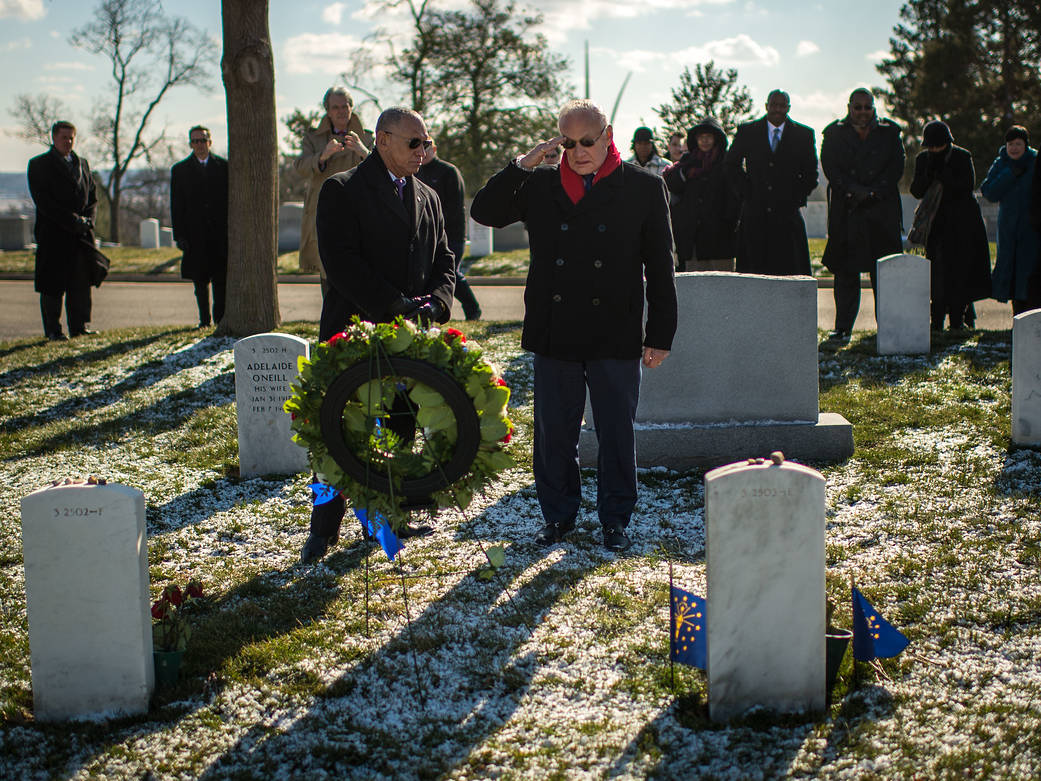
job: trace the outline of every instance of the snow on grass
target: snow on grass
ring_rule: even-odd
[[[845,669],[824,717],[753,714],[728,725],[708,722],[704,674],[677,667],[673,690],[667,660],[669,561],[679,586],[705,594],[703,474],[643,469],[631,549],[620,556],[603,550],[595,508],[595,478],[583,476],[584,500],[576,529],[563,544],[542,550],[532,542],[542,520],[526,461],[530,447],[531,359],[518,351],[517,328],[481,325],[473,335],[511,383],[518,463],[464,511],[442,511],[430,537],[410,540],[396,565],[361,541],[358,523],[347,516],[340,543],[317,566],[298,565],[309,516],[308,475],[241,479],[230,469],[228,436],[234,437],[232,342],[179,331],[139,333],[0,357],[1,434],[9,450],[2,472],[9,488],[0,499],[0,642],[5,661],[0,677],[0,776],[15,778],[447,777],[685,778],[1035,776],[1041,772],[1041,681],[1035,661],[1041,649],[1041,455],[1007,448],[1007,340],[989,337],[949,344],[929,357],[880,358],[859,347],[821,356],[822,387],[844,392],[850,415],[856,432],[888,414],[898,423],[847,463],[820,467],[827,480],[828,590],[848,626],[848,579],[851,574],[879,610],[913,639],[907,652],[886,664],[893,680],[880,682],[864,667],[855,683]],[[50,726],[32,723],[18,499],[53,480],[90,474],[138,487],[146,494],[151,590],[199,576],[211,597],[199,614],[181,685],[158,695],[148,716]],[[490,582],[476,576],[489,546],[504,545],[507,562]]]

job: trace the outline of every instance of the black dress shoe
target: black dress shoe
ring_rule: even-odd
[[[605,528],[603,532],[604,543],[605,549],[615,552],[623,552],[631,546],[631,540],[626,534],[624,530],[615,528]]]
[[[68,341],[68,337],[64,333],[60,332],[48,334],[47,333],[46,338],[50,341]]]
[[[575,527],[575,519],[573,518],[563,523],[557,524],[547,522],[535,537],[535,543],[541,546],[547,547],[562,541],[566,535],[572,531]]]
[[[307,564],[319,560],[327,553],[331,538],[311,533],[308,537],[301,551],[301,555],[300,560],[302,564]]]
[[[848,344],[851,339],[851,331],[839,329],[837,329],[830,332],[827,338],[827,342],[834,344]]]
[[[96,330],[87,328],[83,328],[75,331],[71,332],[71,337],[76,337],[88,335],[95,335],[99,332]]]
[[[396,532],[396,536],[400,539],[406,539],[427,536],[433,533],[432,527],[428,525],[411,526],[406,523],[400,530]]]

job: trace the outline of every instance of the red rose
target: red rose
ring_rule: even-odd
[[[496,385],[504,387],[508,385],[507,384],[506,381],[501,377],[497,377],[495,383]]]
[[[161,620],[165,618],[167,613],[165,601],[161,599],[153,604],[151,608],[151,614],[154,619]]]
[[[342,339],[348,338],[348,335],[346,331],[342,331],[336,334],[335,334],[327,340],[327,344],[332,344]]]
[[[501,438],[500,442],[504,443],[508,443],[511,441],[512,437],[512,432],[508,432],[503,438]]]
[[[183,601],[183,596],[180,588],[176,585],[170,585],[165,588],[163,594],[163,599],[175,606],[179,606]]]
[[[466,339],[465,335],[457,329],[453,328],[448,328],[443,331],[444,335],[445,341],[450,341],[453,339],[459,339],[461,343],[465,343]]]
[[[197,580],[192,580],[187,584],[185,592],[188,597],[195,598],[201,598],[203,595],[203,591],[201,583]]]

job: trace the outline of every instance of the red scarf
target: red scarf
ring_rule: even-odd
[[[583,177],[574,171],[569,164],[566,150],[562,156],[561,162],[559,167],[562,186],[570,199],[576,205],[586,193]],[[609,175],[622,164],[621,157],[612,139],[607,151],[607,156],[604,162],[597,171],[593,180],[593,185]]]

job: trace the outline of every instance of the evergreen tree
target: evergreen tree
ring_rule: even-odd
[[[672,101],[653,109],[669,132],[676,131],[685,132],[707,116],[718,120],[727,134],[732,136],[738,124],[749,118],[753,103],[747,87],[738,84],[738,71],[733,68],[725,69],[717,68],[713,60],[704,65],[696,64],[694,75],[686,66],[680,75],[680,86],[672,90]]]

